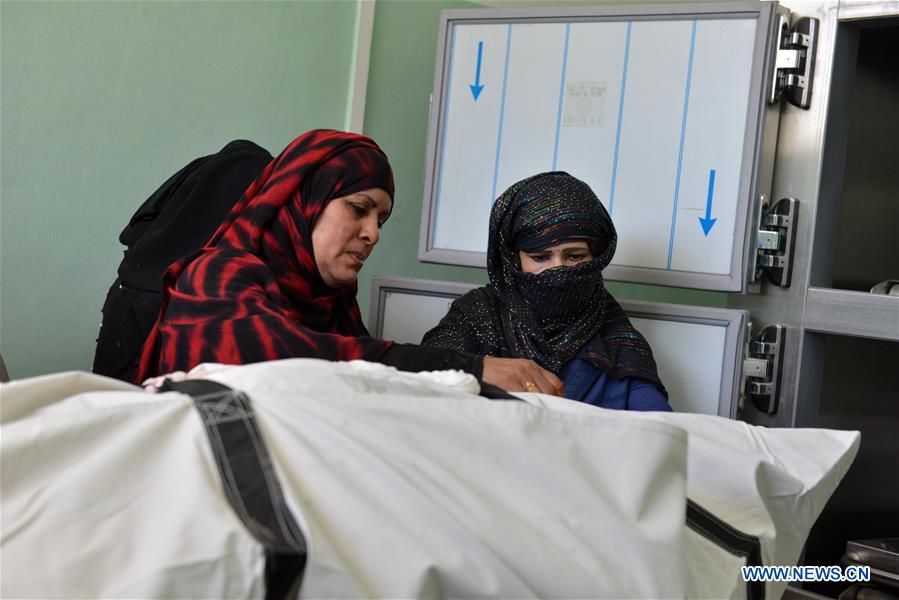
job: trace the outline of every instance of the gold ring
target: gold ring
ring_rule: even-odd
[[[541,390],[537,387],[535,383],[528,381],[529,382],[525,382],[525,387],[528,392],[537,393]]]

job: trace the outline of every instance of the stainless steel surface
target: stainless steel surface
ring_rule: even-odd
[[[780,236],[777,231],[763,230],[758,230],[758,250],[774,250],[778,249]]]
[[[783,358],[786,347],[786,328],[781,325],[770,325],[762,329],[749,346],[749,358],[764,361],[764,369],[760,375],[743,374],[746,384],[745,393],[757,409],[766,414],[777,414],[780,403],[779,398],[783,376]],[[741,405],[746,406],[745,400]]]
[[[831,249],[833,265],[831,273],[822,274],[821,281],[812,283],[817,286],[866,291],[879,281],[899,278],[899,140],[899,18],[891,20],[891,26],[882,26],[876,20],[860,21],[841,25],[841,31],[856,38],[857,52],[854,77],[838,92],[846,97],[843,117],[849,122],[846,138],[842,140],[846,147],[842,185],[831,197],[821,199],[821,205],[834,213],[833,218],[837,224]]]
[[[875,339],[808,332],[805,336],[820,342],[821,391],[819,409],[809,426],[861,431],[861,442],[857,456],[813,527],[806,545],[804,564],[819,565],[839,564],[848,541],[899,536],[899,447],[899,369],[899,343]],[[807,585],[813,590],[835,596],[848,584]]]
[[[758,260],[764,249],[760,242],[760,236],[764,230],[762,227],[763,217],[768,209],[769,201],[767,195],[762,195],[753,203],[752,212],[750,216],[756,235],[756,244],[751,249],[748,262],[749,264],[747,276],[747,281],[754,286],[750,293],[761,293],[760,280],[762,272],[758,264]]]
[[[871,288],[870,293],[891,296],[899,296],[899,280],[891,279],[886,280],[876,284]]]
[[[895,0],[839,0],[839,18],[844,21],[863,19],[880,19],[891,16],[899,16],[899,1]]]
[[[805,316],[809,329],[896,340],[896,316],[886,298],[872,298],[866,292],[877,281],[896,276],[899,271],[899,237],[896,232],[899,213],[899,170],[895,168],[899,155],[899,121],[896,108],[897,67],[899,29],[896,19],[839,22],[832,67],[826,137],[823,149],[820,189],[815,209],[813,251],[809,269],[809,289]],[[802,336],[802,347],[797,425],[815,425],[819,399],[828,391],[822,385],[822,366],[825,356],[826,336],[811,333]]]
[[[795,47],[800,48],[800,65],[795,73],[788,75],[785,80],[785,95],[790,103],[801,108],[809,108],[814,85],[815,53],[819,23],[817,19],[805,17],[798,20],[793,26],[790,43]]]
[[[788,584],[780,600],[832,600],[831,596],[826,596],[805,590]]]
[[[805,328],[812,331],[841,334],[881,339],[899,342],[899,297],[844,290],[812,287],[808,289],[804,324]]]
[[[801,108],[808,108],[811,96],[813,84],[815,49],[817,39],[818,23],[816,19],[806,17],[800,18],[792,25],[782,16],[778,24],[780,33],[776,60],[772,75],[769,102],[775,102],[781,98],[785,98],[792,104]]]
[[[768,99],[770,103],[775,103],[779,101],[781,96],[779,69],[795,66],[785,64],[792,58],[798,64],[798,51],[789,51],[781,50],[780,45],[780,39],[787,34],[789,27],[789,14],[782,14],[778,16],[776,30],[778,39],[775,62],[770,74],[771,79],[770,83]]]
[[[763,255],[759,258],[758,265],[765,269],[775,269],[773,268],[782,269],[787,264],[786,260],[783,256],[771,255]],[[780,285],[776,282],[772,282],[776,285]]]
[[[775,324],[785,325],[790,333],[783,355],[783,367],[779,408],[776,414],[765,414],[749,403],[744,407],[743,418],[752,423],[770,426],[793,426],[796,422],[796,402],[799,386],[799,366],[803,343],[802,322],[811,265],[811,249],[822,167],[823,144],[826,130],[833,54],[836,42],[836,4],[826,1],[821,2],[796,2],[793,20],[805,16],[817,18],[820,23],[816,60],[815,86],[817,90],[807,111],[791,105],[783,105],[780,119],[771,196],[775,198],[798,198],[802,203],[803,216],[795,228],[795,250],[790,287],[782,288],[763,281],[760,294],[728,296],[728,306],[749,310],[755,324],[759,327]],[[793,6],[789,0],[782,3],[786,7]]]
[[[889,538],[866,540],[855,540],[847,542],[846,557],[859,564],[868,565],[888,571],[899,577],[899,538]]]
[[[767,376],[769,363],[767,360],[759,358],[744,358],[743,363],[743,373],[745,377],[752,377],[763,378]]]
[[[799,201],[793,198],[783,198],[769,208],[763,204],[762,209],[765,213],[761,216],[758,234],[760,241],[755,259],[756,268],[764,273],[769,282],[781,287],[788,287],[791,283],[793,260],[795,249],[795,231],[798,225],[798,221],[800,205]],[[763,234],[774,234],[774,240]],[[757,272],[755,280],[760,276]]]
[[[443,12],[449,19],[464,19],[471,22],[486,22],[500,17],[519,20],[560,21],[599,16],[628,17],[632,16],[641,18],[668,17],[690,18],[698,12],[720,15],[724,17],[742,13],[747,15],[758,13],[760,2],[753,1],[682,3],[622,3],[610,5],[555,6],[551,7],[541,6],[512,7],[504,0],[501,7],[494,10],[472,9],[447,10]]]
[[[800,60],[800,54],[799,50],[778,49],[775,69],[789,69],[796,68]]]
[[[850,123],[851,92],[855,77],[858,41],[857,30],[841,26],[832,14],[830,19],[822,22],[822,32],[834,37],[831,60],[828,64],[819,49],[818,98],[827,100],[826,115],[827,132],[805,155],[820,156],[821,172],[817,198],[809,198],[806,223],[813,230],[812,239],[799,240],[800,253],[807,256],[807,283],[801,285],[830,286],[833,280],[834,248],[839,221],[837,211],[833,209],[841,200]],[[797,395],[793,423],[797,426],[813,426],[817,421],[822,388],[822,367],[825,354],[825,336],[803,332],[800,337],[800,351],[797,382]],[[830,82],[819,80],[830,73]],[[790,148],[796,153],[800,148]]]
[[[899,591],[899,537],[867,540],[849,541],[846,546],[846,552],[842,560],[845,564],[866,566],[870,568],[870,585],[885,593],[877,598],[896,598]]]

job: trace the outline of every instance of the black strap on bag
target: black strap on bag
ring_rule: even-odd
[[[194,160],[173,175],[139,207],[119,236],[119,240],[127,249],[119,266],[117,276],[109,290],[102,311],[103,315],[92,371],[96,373],[132,382],[141,350],[158,316],[162,297],[162,276],[170,264],[202,247],[217,229],[247,188],[272,159],[271,153],[250,141],[236,139],[217,153]]]
[[[702,536],[733,555],[745,558],[747,566],[762,566],[760,541],[757,537],[739,531],[693,501],[688,498],[686,522],[688,526]],[[763,600],[765,596],[765,586],[763,581],[747,581],[746,600]]]
[[[288,507],[249,399],[243,392],[235,391],[219,383],[206,380],[189,380],[178,382],[166,380],[159,390],[179,392],[191,396],[205,426],[224,491],[230,505],[252,535],[264,547],[266,556],[265,576],[267,600],[295,598],[301,585],[307,557],[307,545],[302,532]]]

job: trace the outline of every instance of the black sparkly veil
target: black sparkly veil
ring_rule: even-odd
[[[491,212],[487,261],[489,285],[472,291],[454,302],[448,315],[422,339],[423,344],[500,357],[529,358],[556,374],[570,360],[579,355],[613,377],[640,377],[662,386],[649,344],[633,326],[618,303],[605,288],[602,273],[615,254],[617,236],[611,218],[600,201],[587,184],[564,172],[549,172],[530,177],[511,186],[496,201]],[[557,267],[535,274],[522,272],[518,252],[519,247],[535,248],[559,243],[574,239],[587,239],[596,249],[595,258],[572,267]]]

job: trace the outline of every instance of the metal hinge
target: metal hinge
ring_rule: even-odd
[[[740,404],[741,410],[745,403],[745,397],[749,398],[757,409],[767,414],[775,414],[778,410],[783,367],[783,351],[785,332],[785,326],[777,324],[766,327],[755,338],[748,342],[742,368],[742,382]]]
[[[807,17],[800,18],[791,28],[788,16],[781,14],[779,25],[779,38],[771,81],[769,103],[775,103],[782,97],[795,106],[806,109],[810,106],[817,38],[819,23],[818,19]]]
[[[795,249],[799,201],[793,198],[783,198],[769,208],[767,200],[763,195],[758,204],[755,250],[752,267],[749,272],[750,283],[758,281],[763,272],[769,281],[781,287],[789,287],[791,281],[793,258]]]

